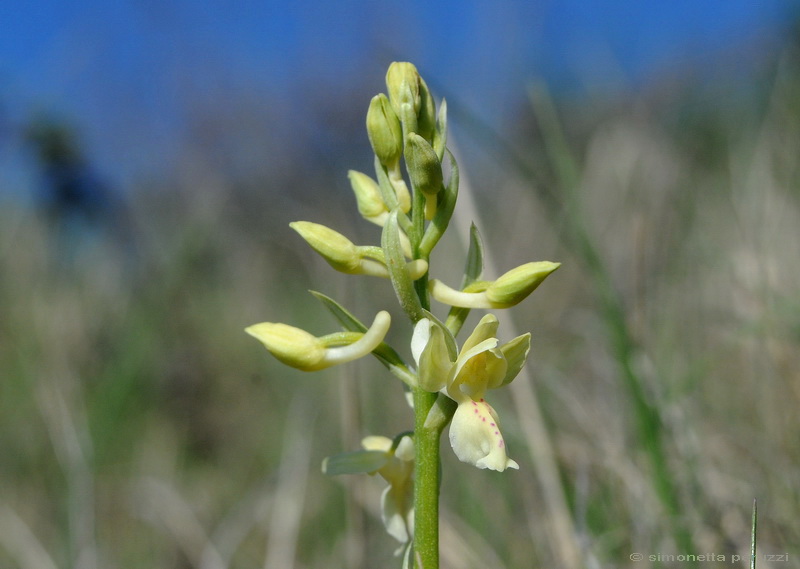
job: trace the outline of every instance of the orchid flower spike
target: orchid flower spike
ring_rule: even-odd
[[[482,319],[457,353],[454,339],[448,330],[440,323],[426,317],[416,324],[412,338],[411,351],[418,365],[419,384],[424,390],[444,393],[458,404],[450,426],[450,441],[455,454],[461,461],[483,468],[502,471],[508,468],[518,469],[519,465],[506,455],[505,442],[501,433],[497,413],[484,398],[486,391],[509,384],[523,367],[530,349],[530,333],[520,336],[501,346],[495,336],[499,323],[495,315],[487,314]]]
[[[379,346],[387,334],[391,320],[389,313],[381,310],[376,316],[373,323],[365,333],[355,332],[340,332],[321,337],[316,337],[306,331],[285,324],[265,322],[253,325],[244,330],[264,344],[268,351],[284,364],[305,371],[315,371],[357,359],[367,355]]]

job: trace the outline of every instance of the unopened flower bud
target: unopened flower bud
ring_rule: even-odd
[[[330,228],[316,223],[304,221],[289,223],[295,231],[336,270],[347,273],[358,273],[362,262],[357,246],[344,236]]]
[[[397,114],[401,114],[401,108],[403,104],[411,104],[414,114],[419,113],[420,103],[420,77],[416,67],[412,63],[406,62],[393,62],[389,67],[386,77],[386,82],[389,98]]]
[[[264,344],[268,351],[284,364],[305,371],[315,371],[357,359],[367,355],[379,346],[387,334],[391,321],[389,313],[381,310],[376,316],[370,328],[349,344],[330,347],[326,345],[325,338],[318,338],[303,330],[286,324],[265,322],[248,327],[245,331]]]
[[[324,359],[326,349],[324,343],[314,336],[304,330],[286,324],[265,322],[245,328],[246,332],[263,343],[272,354],[281,362],[295,368],[308,371],[316,369]]]
[[[433,147],[421,136],[415,133],[409,133],[405,153],[406,163],[412,185],[415,191],[421,191],[425,197],[424,218],[430,220],[434,218],[437,208],[437,196],[443,187],[443,176],[441,163]]]
[[[499,309],[514,306],[523,300],[543,282],[545,278],[559,267],[560,263],[545,261],[528,263],[511,270],[493,282],[477,281],[462,291],[455,290],[440,281],[434,279],[429,282],[429,289],[432,297],[439,301],[452,306],[467,308]]]
[[[337,232],[323,225],[305,221],[290,222],[291,227],[318,253],[335,269],[343,273],[374,276],[386,278],[390,276],[386,263],[383,250],[379,247],[357,246],[344,236]],[[406,263],[406,267],[412,280],[417,280],[427,273],[428,265],[425,260],[417,259]],[[410,250],[410,245],[405,248]]]
[[[411,132],[408,137],[405,153],[405,157],[410,178],[414,189],[421,191],[427,195],[435,195],[443,188],[443,176],[441,164],[432,146],[420,135]]]
[[[366,123],[368,136],[374,152],[383,165],[391,167],[397,163],[403,151],[403,137],[401,123],[385,94],[379,94],[372,98],[367,114]]]
[[[553,272],[560,267],[560,263],[544,261],[526,263],[507,272],[490,285],[485,292],[486,297],[493,306],[500,308],[512,307],[524,299],[532,292]]]
[[[369,176],[358,171],[350,170],[348,174],[357,202],[359,213],[365,218],[379,224],[388,214],[388,210],[381,195],[380,189],[377,183]]]

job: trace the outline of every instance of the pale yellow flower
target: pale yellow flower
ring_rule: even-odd
[[[458,404],[450,426],[450,441],[457,458],[478,467],[501,471],[510,468],[519,469],[518,464],[507,456],[505,442],[501,432],[497,414],[484,398],[487,391],[510,383],[523,367],[530,348],[530,333],[520,336],[501,346],[495,336],[499,322],[494,315],[487,314],[479,323],[456,355],[447,339],[448,331],[440,324],[428,319],[421,319],[415,327],[411,345],[412,353],[419,367],[418,374],[421,388],[433,392],[440,391]]]

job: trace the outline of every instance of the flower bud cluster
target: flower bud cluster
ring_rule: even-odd
[[[413,64],[406,62],[395,62],[390,65],[386,78],[388,96],[382,93],[372,98],[368,109],[366,123],[368,136],[377,160],[385,171],[386,178],[397,199],[397,204],[405,214],[409,211],[408,190],[399,168],[400,158],[404,156],[409,180],[414,191],[424,195],[425,219],[432,220],[438,206],[438,196],[444,188],[442,165],[446,125],[446,113],[444,104],[437,123],[435,102],[426,84]],[[380,207],[376,204],[369,209],[369,215],[361,214],[371,221],[381,218],[374,214]],[[364,188],[353,185],[360,205]],[[384,202],[387,211],[393,209],[391,204]]]

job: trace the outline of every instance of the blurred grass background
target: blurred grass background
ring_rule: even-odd
[[[370,172],[371,155],[362,124],[367,102],[382,86],[383,62],[348,91],[321,95],[292,134],[276,129],[282,109],[242,97],[192,102],[172,167],[156,176],[144,169],[121,195],[82,175],[93,163],[78,122],[53,115],[31,117],[12,139],[38,174],[39,197],[23,200],[24,184],[2,196],[0,222],[0,567],[82,567],[246,568],[393,567],[393,542],[382,529],[378,509],[381,480],[366,478],[329,479],[319,472],[323,457],[356,448],[365,434],[394,435],[412,425],[400,385],[375,361],[367,360],[309,375],[282,366],[242,332],[246,325],[265,320],[291,323],[321,335],[337,325],[305,290],[312,288],[334,297],[364,320],[395,303],[389,283],[336,274],[288,229],[289,221],[304,219],[330,225],[360,243],[378,243],[380,230],[358,218],[345,173],[349,167]],[[637,89],[599,90],[590,97],[554,92],[526,77],[531,90],[517,94],[513,124],[491,125],[459,97],[458,84],[437,91],[437,78],[420,68],[436,95],[446,95],[464,184],[452,231],[434,255],[435,275],[456,284],[465,252],[462,236],[474,220],[483,234],[488,256],[500,272],[529,260],[555,259],[564,265],[534,296],[501,317],[501,340],[530,329],[534,344],[528,371],[546,430],[538,433],[550,443],[578,554],[585,567],[658,566],[648,555],[707,554],[748,557],[751,500],[759,499],[759,552],[790,555],[788,563],[759,559],[759,567],[799,567],[800,444],[800,50],[796,37],[763,57],[748,73],[737,73],[738,53],[712,76],[676,72]],[[512,394],[499,392],[492,397],[519,472],[493,473],[470,468],[454,459],[445,438],[442,535],[443,567],[557,567],[560,559],[546,492]],[[410,326],[396,319],[390,336],[404,355]],[[669,481],[659,489],[652,457],[659,446]],[[66,199],[71,187],[96,189],[92,200]],[[679,531],[686,532],[695,551],[684,551]],[[640,411],[655,434],[643,435]]]

